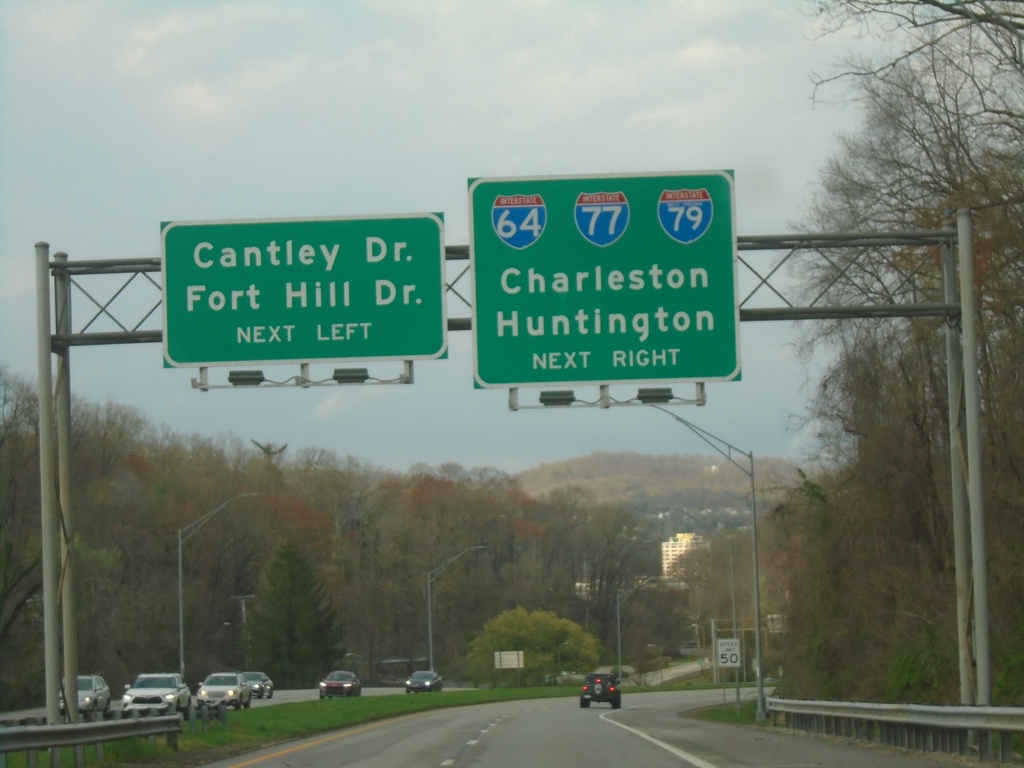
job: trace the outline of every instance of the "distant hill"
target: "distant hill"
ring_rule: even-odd
[[[745,509],[749,506],[750,481],[749,476],[720,455],[706,456],[691,454],[652,455],[635,453],[598,452],[589,455],[559,462],[542,464],[520,473],[518,478],[523,489],[532,496],[539,497],[561,488],[576,486],[587,490],[599,503],[625,503],[639,513],[653,514],[662,510]],[[784,459],[773,457],[755,457],[755,466],[759,498],[763,490],[794,482],[797,474],[795,465]]]

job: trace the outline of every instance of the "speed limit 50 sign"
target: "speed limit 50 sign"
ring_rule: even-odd
[[[717,665],[720,667],[733,667],[737,668],[741,666],[740,659],[740,640],[737,638],[719,638],[717,641]]]

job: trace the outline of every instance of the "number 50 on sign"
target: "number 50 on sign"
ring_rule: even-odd
[[[717,641],[717,662],[719,667],[740,667],[740,640],[737,638],[719,638]]]

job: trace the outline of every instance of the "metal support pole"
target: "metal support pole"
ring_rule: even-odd
[[[77,621],[77,554],[75,544],[75,524],[72,495],[71,460],[71,399],[70,376],[70,347],[65,346],[57,351],[56,414],[59,505],[62,533],[62,600],[65,707],[68,721],[74,723],[79,721],[77,688],[78,666]],[[69,279],[66,272],[55,270],[54,277],[56,316],[56,333],[71,334],[71,301]],[[53,256],[58,263],[67,263],[68,253],[58,252]]]
[[[991,692],[987,575],[987,553],[982,476],[980,389],[978,366],[977,316],[973,264],[973,226],[970,210],[959,210],[957,216],[957,223],[960,264],[960,284],[962,315],[964,382],[967,440],[968,476],[968,493],[970,508],[971,547],[975,618],[974,634],[977,669],[977,706],[990,705]]]
[[[732,596],[732,610],[733,632],[733,638],[738,638],[738,624],[737,607],[734,550],[733,542],[730,536],[728,540],[729,546],[730,572]],[[735,705],[737,713],[741,707],[740,675],[738,668],[736,671],[736,689],[735,691],[736,697]]]
[[[621,594],[616,594],[616,615],[617,637],[617,676],[621,685],[622,677],[622,653],[621,630],[621,609],[620,609],[622,598]]]
[[[711,657],[713,660],[712,666],[713,672],[713,682],[716,686],[719,682],[719,674],[718,676],[719,667],[717,653],[717,641],[718,637],[717,626],[717,619],[713,617],[711,620],[711,634],[710,643]]]
[[[757,702],[756,719],[763,722],[767,719],[765,696],[763,682],[761,632],[761,611],[759,577],[758,542],[758,533],[754,455],[752,450],[748,455],[750,463],[750,473],[752,521],[752,530],[754,617],[756,680]]]
[[[177,560],[178,572],[178,612],[179,634],[179,673],[184,681],[185,679],[184,635],[183,622],[183,577],[182,554],[183,541],[182,536],[182,529],[178,529],[177,533],[178,539],[178,556]]]
[[[241,604],[242,634],[243,646],[242,650],[244,669],[250,669],[249,658],[249,638],[247,624],[247,614],[246,603],[247,599],[255,598],[255,594],[247,594],[243,595],[233,595],[231,599],[239,600]]]
[[[974,705],[975,695],[974,673],[971,655],[971,634],[970,630],[971,604],[968,504],[964,473],[966,439],[964,433],[963,362],[959,330],[949,317],[945,331],[947,366],[947,388],[949,443],[951,482],[951,508],[953,521],[960,694],[960,702],[965,705]],[[943,273],[944,300],[948,305],[959,302],[955,254],[951,242],[942,244],[941,250]]]
[[[35,246],[37,289],[37,324],[38,406],[40,473],[41,543],[46,716],[48,724],[58,724],[60,720],[59,692],[60,688],[59,622],[58,612],[59,560],[55,458],[51,359],[49,277],[49,243],[39,242]]]
[[[432,579],[429,571],[426,582],[427,596],[428,639],[428,667],[430,671],[434,671],[433,644],[432,615]]]

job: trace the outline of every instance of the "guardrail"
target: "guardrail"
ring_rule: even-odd
[[[942,752],[966,755],[976,751],[980,761],[1014,762],[1015,756],[1011,747],[1014,735],[1024,736],[1024,708],[856,703],[790,700],[768,697],[767,708],[776,725],[819,734],[874,741],[890,746],[920,752]]]
[[[60,749],[64,747],[75,747],[75,766],[84,766],[84,745],[95,744],[97,758],[102,762],[104,742],[127,738],[166,735],[170,747],[177,750],[177,736],[182,732],[183,718],[181,714],[174,715],[137,717],[114,720],[73,724],[35,725],[8,727],[0,727],[0,768],[6,764],[6,752],[26,752],[28,765],[32,768],[37,765],[37,755],[40,750],[50,750],[50,761],[53,766],[60,766]]]

